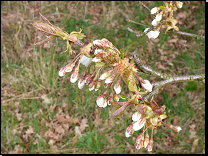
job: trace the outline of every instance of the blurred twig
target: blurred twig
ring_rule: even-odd
[[[144,4],[140,1],[139,2],[141,5],[142,3],[142,6],[146,8],[150,13],[152,11]]]
[[[85,11],[83,19],[84,21],[87,11],[88,5],[88,1],[86,1],[85,7]]]

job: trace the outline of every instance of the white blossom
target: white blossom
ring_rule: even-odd
[[[142,87],[148,91],[149,92],[153,91],[152,90],[152,85],[151,84],[148,80],[144,80],[146,83],[145,84],[141,82]]]
[[[91,63],[92,59],[93,58],[89,58],[84,55],[83,55],[81,59],[80,63],[86,66],[86,67]]]
[[[102,41],[100,40],[95,40],[94,42],[93,40],[93,45],[97,46],[98,47],[102,47],[103,45],[102,46]]]
[[[159,22],[155,19],[154,19],[151,24],[154,26],[157,26],[157,22]]]
[[[151,28],[147,28],[144,30],[144,34],[145,33]]]
[[[162,14],[157,14],[155,19],[158,21],[160,21],[162,18]]]
[[[78,88],[81,89],[83,88],[85,84],[85,80],[82,80],[82,84],[81,82],[81,78],[78,83]]]
[[[151,9],[151,14],[154,14],[158,11],[158,7],[155,7]]]
[[[73,72],[75,73],[72,73],[70,80],[71,83],[73,83],[77,81],[78,77],[78,76],[77,72]]]
[[[89,91],[92,91],[94,88],[94,84],[90,89],[89,87]]]
[[[100,62],[102,60],[95,57],[91,60],[94,62]]]
[[[132,116],[132,120],[135,121],[136,121],[140,120],[142,116],[141,113],[137,112],[135,112]]]
[[[134,131],[140,130],[144,125],[146,122],[146,120],[145,119],[141,119],[139,120],[133,124],[133,127]]]
[[[94,55],[99,54],[97,53],[102,53],[104,51],[101,49],[97,49],[96,51],[95,49]]]
[[[96,102],[99,107],[103,107],[103,108],[107,106],[107,102],[105,98],[103,96],[99,96],[96,101]]]
[[[111,78],[107,78],[105,81],[105,83],[111,83],[112,82],[112,78],[110,77]]]
[[[148,37],[149,38],[154,38],[154,39],[158,37],[160,32],[156,30],[155,31],[151,31],[146,34]]]
[[[122,88],[121,89],[121,85],[114,85],[114,89],[117,95],[118,94],[120,93]]]
[[[60,77],[64,76],[65,71],[64,70],[60,71],[62,70],[59,71],[59,76],[62,76]]]

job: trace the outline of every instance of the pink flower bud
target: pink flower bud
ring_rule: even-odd
[[[73,73],[72,73],[70,81],[72,83],[76,82],[78,78],[78,74],[79,68],[77,67]]]
[[[101,41],[103,41],[105,46],[109,46],[107,45],[112,46],[112,43],[105,38],[101,39]]]
[[[104,42],[100,40],[95,40],[94,42],[93,40],[93,45],[99,48],[104,49]]]
[[[132,124],[130,125],[126,128],[125,136],[127,137],[130,137],[134,132],[133,128],[133,124]]]
[[[147,149],[148,151],[152,151],[153,145],[153,140],[151,138],[148,145],[147,144]]]
[[[170,125],[170,127],[173,131],[180,132],[182,130],[180,126],[176,126]]]
[[[155,115],[158,116],[162,114],[166,107],[164,104],[163,106],[158,108],[154,110]]]
[[[143,148],[143,143],[142,139],[139,143],[135,143],[136,150],[137,149],[139,149]]]
[[[105,52],[101,49],[97,49],[96,51],[95,49],[94,55],[101,54],[99,53],[103,53]]]
[[[146,148],[149,142],[149,136],[147,132],[146,133],[144,140],[144,147]]]
[[[99,79],[102,80],[103,80],[110,76],[114,69],[110,70],[102,74]]]
[[[66,66],[65,67],[65,72],[71,72],[73,69],[75,65],[75,62],[74,62]]]
[[[154,110],[159,108],[159,107],[155,101],[153,100],[152,99],[151,105]]]
[[[115,85],[114,84],[114,89],[117,95],[118,94],[120,93],[122,88],[120,84],[121,82],[119,79]]]
[[[119,100],[119,95],[115,93],[114,95],[114,99],[117,103]]]
[[[116,75],[114,74],[112,75],[105,80],[105,83],[112,83]]]
[[[144,133],[142,133],[137,137],[136,142],[137,143],[139,144],[141,140],[144,140]]]
[[[65,67],[62,67],[59,72],[59,76],[62,76],[60,77],[64,76],[65,72]]]

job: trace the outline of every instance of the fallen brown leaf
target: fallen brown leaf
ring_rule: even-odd
[[[88,122],[87,119],[83,119],[81,120],[80,129],[82,133],[86,127],[88,127],[90,126],[86,123]]]

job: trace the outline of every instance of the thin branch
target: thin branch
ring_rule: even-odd
[[[89,1],[86,1],[85,10],[85,11],[83,19],[84,20],[87,12],[88,2]]]
[[[144,101],[148,100],[156,94],[157,94],[160,88],[167,84],[169,84],[179,82],[184,82],[200,80],[205,80],[205,74],[200,75],[196,75],[178,76],[168,76],[162,73],[158,72],[154,70],[150,67],[147,66],[142,63],[137,54],[133,54],[134,61],[138,69],[142,72],[146,74],[147,74],[164,79],[163,81],[159,81],[159,82],[152,83],[153,88],[152,92],[148,93],[146,96],[145,95],[141,101],[140,99],[140,103],[142,103],[142,101]]]
[[[137,24],[141,25],[145,27],[149,27],[152,31],[154,28],[155,27],[147,25],[140,23],[134,21],[129,19],[126,19],[126,21]]]
[[[185,35],[193,37],[196,37],[197,39],[197,37],[205,39],[205,36],[199,35],[194,34],[180,31],[173,31],[178,34]]]
[[[141,3],[143,7],[144,7],[150,12],[152,11],[144,4],[140,1],[138,2]]]
[[[205,36],[199,35],[194,34],[180,31],[169,31],[166,33],[174,33],[178,34],[183,35],[199,38],[205,39]],[[147,25],[140,23],[134,21],[129,19],[130,20],[126,20],[126,21],[140,25],[150,28],[152,30],[155,28],[152,26]],[[165,29],[161,29],[160,32],[165,32],[166,30]],[[128,28],[127,30],[129,31]]]
[[[146,65],[143,64],[139,58],[137,54],[133,54],[134,61],[138,69],[142,72],[146,74],[152,75],[153,76],[158,77],[162,79],[169,79],[171,78],[167,75],[154,70],[150,67]]]
[[[149,99],[155,95],[158,94],[160,88],[168,84],[179,82],[183,82],[196,81],[205,80],[205,74],[201,74],[203,75],[194,75],[180,76],[170,77],[170,79],[157,82],[153,83],[152,82],[153,90],[153,91],[148,94],[144,97],[143,96],[142,102],[143,100],[145,101]]]

